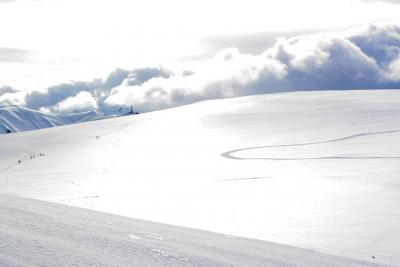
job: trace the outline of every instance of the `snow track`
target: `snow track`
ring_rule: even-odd
[[[382,135],[387,134],[400,133],[400,130],[393,130],[391,131],[382,131],[378,132],[364,133],[356,134],[340,138],[323,141],[303,143],[293,144],[273,145],[250,147],[242,148],[228,151],[221,154],[221,156],[229,159],[238,160],[267,160],[286,161],[309,160],[323,160],[360,159],[400,159],[400,155],[398,156],[334,156],[312,157],[281,158],[277,157],[242,157],[234,156],[233,154],[240,152],[253,150],[273,148],[301,147],[304,146],[311,146],[329,143],[334,143],[369,136]]]

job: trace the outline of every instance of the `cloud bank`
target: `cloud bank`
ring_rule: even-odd
[[[0,63],[3,62],[27,62],[32,60],[33,52],[28,50],[14,48],[10,48],[0,47]]]
[[[0,0],[0,4],[5,3],[18,1],[16,0]],[[29,0],[32,1],[41,1],[39,0]]]
[[[314,34],[288,38],[279,38],[273,45],[257,55],[244,53],[233,47],[220,50],[213,57],[191,64],[189,68],[171,70],[163,67],[152,67],[130,70],[117,69],[105,78],[87,82],[79,81],[59,84],[43,90],[26,92],[21,98],[21,92],[9,92],[1,96],[0,90],[0,103],[7,101],[17,103],[30,108],[46,110],[52,112],[66,112],[97,109],[108,114],[132,105],[136,110],[141,112],[173,107],[202,100],[257,94],[303,90],[387,89],[400,88],[400,25],[377,24],[344,32]],[[8,95],[6,101],[4,95]]]
[[[365,2],[382,2],[394,4],[400,4],[399,0],[362,0]]]
[[[0,96],[1,96],[8,93],[15,93],[18,91],[9,86],[0,86]]]

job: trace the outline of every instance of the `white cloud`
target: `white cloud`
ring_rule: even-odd
[[[112,90],[111,94],[104,102],[110,105],[128,105],[132,104],[140,110],[150,110],[181,105],[205,99],[284,91],[303,90],[321,90],[334,89],[338,90],[380,88],[395,88],[400,86],[399,82],[400,27],[396,25],[372,25],[366,28],[339,33],[318,34],[289,38],[280,38],[273,47],[266,50],[261,55],[252,55],[241,53],[235,48],[224,49],[218,52],[214,58],[200,62],[191,76],[176,75],[166,78],[153,79],[138,86],[128,86],[124,84]]]
[[[15,92],[9,92],[2,94],[0,94],[0,105],[11,105],[24,106],[25,104],[24,97],[25,99],[25,93],[23,92],[19,92],[13,91]]]
[[[389,79],[398,82],[396,83],[400,83],[400,58],[396,59],[398,60],[395,60],[389,64],[388,69],[388,74],[387,74]],[[400,89],[400,86],[399,87]]]
[[[117,69],[104,79],[98,79],[88,82],[81,81],[59,84],[40,91],[32,91],[14,98],[14,102],[19,98],[19,103],[23,103],[30,108],[63,112],[96,108],[104,112],[113,112],[121,107],[133,105],[137,111],[149,111],[191,103],[202,100],[265,93],[301,90],[334,90],[389,88],[400,88],[400,27],[396,24],[378,24],[342,32],[313,34],[289,38],[279,38],[274,46],[257,55],[244,53],[235,48],[221,49],[214,57],[190,63],[187,67],[171,71],[161,67],[151,67],[131,70]],[[8,93],[10,99],[13,94]]]
[[[168,70],[158,67],[149,67],[130,70],[116,69],[103,79],[95,79],[91,81],[73,81],[52,86],[43,90],[37,90],[26,92],[23,98],[26,107],[34,109],[51,110],[55,112],[59,112],[59,109],[54,107],[66,99],[74,96],[81,92],[89,92],[97,101],[97,107],[103,111],[107,111],[108,107],[104,106],[102,102],[105,97],[107,97],[112,89],[117,87],[124,83],[128,85],[140,85],[150,79],[157,77],[168,77],[172,74]]]
[[[324,30],[341,29],[370,22],[397,18],[400,11],[400,5],[371,4],[358,0],[338,0],[332,1],[310,0],[295,1],[291,0],[270,1],[260,0],[214,1],[208,0],[199,2],[175,0],[166,1],[152,0],[143,1],[115,0],[98,1],[94,0],[45,0],[41,1],[25,0],[15,0],[7,4],[2,4],[0,10],[1,46],[21,49],[34,52],[30,62],[20,61],[18,65],[8,61],[0,64],[1,81],[20,89],[31,88],[42,88],[71,80],[87,80],[106,73],[117,67],[127,69],[141,66],[161,64],[167,66],[175,65],[180,58],[193,58],[197,55],[209,56],[225,46],[237,46],[241,51],[259,53],[272,45],[276,37],[286,37],[293,36],[297,33],[309,33]]]
[[[23,49],[12,48],[0,47],[0,63],[8,62],[12,63],[13,62],[28,62],[32,61],[32,57],[34,53],[35,52]]]
[[[84,91],[77,93],[77,95],[69,97],[62,101],[57,104],[52,110],[58,113],[66,113],[79,112],[97,109],[98,107],[97,103],[93,96],[89,92]]]
[[[0,85],[0,96],[7,93],[13,93],[17,92],[17,90],[9,86],[4,85]]]
[[[400,2],[397,0],[362,0],[365,2],[381,2],[393,4],[400,4]]]

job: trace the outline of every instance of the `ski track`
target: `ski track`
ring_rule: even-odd
[[[221,153],[221,156],[229,159],[238,160],[260,160],[283,161],[290,161],[313,160],[324,160],[359,159],[400,159],[400,156],[367,156],[363,157],[349,156],[337,156],[315,157],[309,157],[289,158],[267,157],[239,157],[231,155],[238,152],[258,149],[269,148],[289,147],[308,146],[316,145],[321,144],[338,142],[367,136],[376,135],[388,134],[393,133],[400,133],[400,130],[392,130],[390,131],[370,132],[366,133],[362,133],[334,139],[322,141],[315,142],[301,143],[293,144],[273,145],[250,147],[236,149]]]

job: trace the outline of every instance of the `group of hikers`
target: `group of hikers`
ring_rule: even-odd
[[[30,159],[33,160],[31,159],[35,159],[35,155],[30,155]],[[39,156],[42,157],[46,154],[43,153],[39,153]],[[20,164],[23,162],[20,160],[18,160],[17,163]],[[100,136],[96,136],[96,139],[100,139]]]
[[[30,159],[33,160],[31,159],[35,159],[35,155],[33,154],[34,155],[30,155]],[[42,157],[46,154],[43,153],[39,153],[39,156]],[[18,160],[17,163],[20,164],[23,162],[20,160]]]
[[[35,159],[35,155],[31,155],[30,158],[31,159]],[[39,153],[40,158],[41,157],[44,156],[44,153]]]
[[[33,160],[31,159],[35,159],[35,155],[30,155],[30,159]],[[42,157],[46,154],[43,153],[39,153],[39,156]],[[20,160],[18,160],[17,163],[20,164],[23,162]],[[101,139],[99,138],[101,137],[96,135],[96,139]]]

